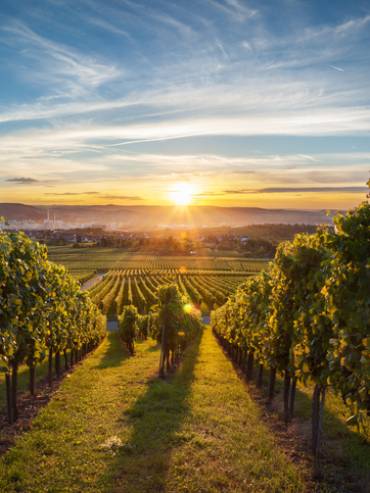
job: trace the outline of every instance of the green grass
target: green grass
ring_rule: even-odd
[[[325,474],[330,480],[334,480],[343,483],[346,481],[352,483],[353,491],[365,491],[370,484],[370,454],[369,437],[362,432],[350,427],[346,424],[346,420],[350,417],[351,413],[350,409],[344,404],[340,397],[329,391],[325,403],[324,422],[323,429],[324,433],[323,444],[325,455],[331,459],[324,464]],[[302,418],[311,419],[312,398],[313,387],[300,385],[297,397],[297,415]]]
[[[24,392],[28,391],[29,387],[29,368],[25,365],[21,365],[18,370],[18,388],[19,392]],[[5,372],[0,372],[0,412],[4,411],[6,406],[6,397],[5,376]],[[37,366],[36,371],[36,382],[39,382],[47,377],[48,369],[48,363],[46,358],[42,363]],[[64,360],[62,360],[62,365],[64,364]]]
[[[181,266],[185,266],[190,269],[204,269],[244,270],[247,272],[257,272],[267,265],[267,261],[259,259],[247,259],[235,257],[213,257],[165,256],[157,256],[130,252],[117,248],[104,248],[100,247],[86,248],[75,248],[68,246],[48,246],[49,258],[53,261],[65,265],[76,278],[80,278],[96,270],[120,269],[129,268],[146,268],[162,266],[162,268],[177,268]]]
[[[63,382],[53,398],[33,422],[32,429],[19,437],[16,444],[0,461],[0,491],[29,493],[96,492],[141,492],[193,493],[210,492],[303,492],[305,488],[301,471],[288,460],[261,419],[260,411],[207,328],[202,337],[188,349],[183,365],[173,377],[165,381],[155,378],[158,366],[158,350],[152,341],[138,344],[136,357],[129,358],[114,333]]]
[[[322,467],[323,479],[321,487],[323,492],[340,493],[352,493],[367,492],[370,482],[370,455],[369,436],[363,431],[359,431],[354,427],[350,428],[345,422],[351,414],[349,407],[345,405],[341,398],[329,390],[326,395],[323,424],[323,443],[322,448],[323,452]],[[295,407],[295,423],[309,445],[311,437],[311,424],[313,384],[309,383],[305,386],[299,382],[297,389]],[[283,411],[282,393],[283,389],[283,379],[278,377],[276,383],[276,394],[274,406],[282,421]],[[268,387],[267,375],[264,381],[266,392]]]

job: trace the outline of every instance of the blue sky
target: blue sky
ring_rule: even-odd
[[[27,0],[1,0],[0,9],[0,200],[36,203],[167,203],[169,190],[179,183],[187,183],[193,191],[195,204],[254,205],[274,207],[350,207],[363,198],[370,167],[370,1],[228,0]]]

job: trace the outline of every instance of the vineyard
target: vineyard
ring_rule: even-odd
[[[94,265],[99,274],[89,270],[82,288],[65,267],[49,261],[47,247],[31,241],[24,233],[1,234],[1,290],[0,335],[1,339],[0,358],[2,365],[0,383],[5,383],[5,398],[8,422],[13,423],[18,417],[19,374],[22,378],[20,383],[23,390],[23,377],[26,368],[29,375],[28,387],[31,397],[35,395],[41,375],[45,374],[44,367],[46,362],[49,387],[52,388],[54,375],[58,381],[63,374],[84,356],[98,345],[105,335],[106,319],[119,321],[123,339],[132,353],[135,339],[144,340],[149,334],[160,342],[162,330],[158,324],[160,293],[164,286],[175,287],[174,298],[178,313],[173,320],[173,325],[179,324],[177,331],[182,331],[186,324],[189,328],[188,335],[197,325],[200,314],[208,315],[210,311],[224,304],[228,297],[259,264],[244,263],[236,259],[190,259],[167,257],[150,257],[120,253],[119,260],[112,255],[104,255],[104,265],[123,264],[125,268],[105,269],[98,263]],[[169,370],[185,347],[177,336],[171,337],[178,342],[170,349],[173,360],[167,364]],[[69,271],[73,270],[73,263],[65,261]],[[132,319],[128,326],[125,321],[129,315]],[[80,256],[79,263],[83,265],[85,259]]]
[[[283,416],[287,426],[294,414],[296,390],[298,383],[312,386],[312,451],[318,461],[322,436],[323,413],[326,395],[329,390],[340,396],[351,411],[347,424],[357,426],[369,440],[370,392],[370,325],[370,267],[369,263],[370,225],[370,205],[366,202],[346,215],[336,217],[335,232],[323,228],[314,235],[298,234],[293,241],[280,244],[274,260],[268,270],[250,279],[240,287],[224,306],[216,310],[212,316],[213,330],[229,354],[246,375],[249,381],[253,381],[254,365],[258,365],[257,386],[262,387],[264,370],[269,370],[268,394],[269,404],[274,400],[277,373],[283,377]]]
[[[19,366],[26,364],[29,370],[29,388],[31,395],[35,394],[35,380],[36,368],[44,359],[48,358],[48,379],[51,386],[54,366],[57,378],[61,377],[62,369],[61,359],[64,355],[64,369],[68,369],[99,344],[105,335],[106,325],[105,318],[78,284],[66,271],[64,267],[48,262],[46,247],[32,241],[23,233],[0,234],[0,296],[1,300],[0,321],[0,360],[2,373],[5,374],[7,413],[9,423],[18,419],[18,378]]]
[[[241,272],[251,274],[258,272],[267,265],[267,261],[260,259],[247,259],[240,257],[225,257],[221,256],[213,257],[187,256],[166,256],[144,255],[137,252],[129,252],[119,248],[88,247],[80,248],[75,248],[67,246],[48,246],[50,260],[65,265],[69,271],[76,279],[83,280],[97,272],[105,272],[109,270],[140,269],[158,270],[185,269],[189,272],[202,270],[209,271]]]
[[[158,491],[302,492],[349,493],[368,492],[370,456],[368,447],[370,402],[369,356],[369,232],[370,206],[366,202],[344,216],[337,216],[334,229],[319,228],[315,234],[298,234],[293,241],[281,243],[271,263],[233,258],[150,257],[124,252],[102,252],[89,248],[58,251],[65,267],[49,261],[46,247],[32,241],[23,233],[0,234],[0,333],[1,389],[5,394],[0,445],[6,452],[0,462],[0,490],[12,492],[87,491],[145,492]],[[19,403],[26,393],[33,408],[48,385],[46,404],[29,421]],[[283,431],[275,432],[278,421],[282,423]],[[307,440],[307,420],[312,432]]]
[[[181,294],[199,308],[203,314],[207,314],[211,310],[224,304],[228,297],[246,278],[246,273],[242,271],[225,271],[195,270],[188,272],[183,268],[159,268],[155,269],[143,268],[128,268],[130,269],[108,271],[102,280],[89,289],[90,297],[110,319],[116,319],[121,313],[126,305],[135,305],[138,309],[139,313],[144,314],[149,312],[151,307],[157,304],[157,293],[159,286],[167,284],[176,284]]]

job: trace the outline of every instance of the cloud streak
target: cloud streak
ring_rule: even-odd
[[[18,184],[27,185],[37,183],[40,181],[33,178],[27,177],[13,177],[5,180],[6,182]]]
[[[368,191],[368,187],[348,186],[342,186],[338,187],[279,187],[263,188],[255,190],[243,189],[225,190],[224,193],[233,195],[240,194],[247,194],[284,193],[359,193],[364,194]]]
[[[30,70],[29,77],[38,77],[38,82],[52,83],[57,85],[56,90],[61,91],[59,95],[72,93],[80,96],[86,93],[87,90],[98,87],[119,76],[122,72],[117,67],[99,61],[88,55],[80,53],[75,49],[63,44],[55,42],[37,33],[22,22],[18,21],[13,21],[3,26],[2,31],[9,37],[11,42],[31,61],[33,69],[38,66],[39,70]]]
[[[208,3],[212,6],[228,16],[233,20],[242,23],[247,20],[257,15],[258,11],[255,9],[250,8],[244,3],[239,0],[208,0]]]
[[[170,119],[152,122],[144,122],[140,124],[111,125],[107,124],[94,125],[85,122],[73,125],[60,126],[44,130],[19,132],[8,135],[0,136],[0,144],[3,152],[19,152],[20,147],[26,148],[30,152],[86,150],[94,150],[101,151],[110,145],[125,147],[130,145],[148,142],[156,142],[191,138],[195,137],[240,136],[268,136],[272,135],[289,136],[318,136],[355,135],[364,134],[370,131],[370,108],[331,108],[326,110],[302,111],[298,114],[278,112],[264,116],[260,115],[224,116],[209,118],[201,117]]]
[[[53,196],[70,196],[89,195],[97,195],[100,193],[98,192],[93,191],[89,191],[87,192],[48,192],[44,193],[44,195]]]
[[[110,194],[106,195],[103,195],[98,198],[109,200],[119,200],[138,201],[143,200],[143,198],[139,196],[131,195],[119,195]]]

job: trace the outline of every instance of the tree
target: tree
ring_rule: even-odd
[[[138,320],[139,316],[137,308],[133,305],[129,305],[125,307],[119,320],[119,334],[122,340],[126,343],[129,352],[132,356],[134,353],[134,344],[135,338],[137,334],[138,328]]]
[[[161,336],[161,345],[160,368],[159,373],[163,378],[166,369],[168,372],[174,363],[174,356],[176,349],[177,334],[181,329],[181,323],[183,319],[183,305],[181,295],[176,285],[164,285],[159,288],[158,293],[158,320]]]
[[[159,331],[161,344],[160,367],[159,372],[160,376],[164,376],[166,371],[173,369],[186,345],[200,330],[201,324],[198,313],[192,306],[187,299],[182,296],[176,284],[164,285],[158,288],[158,305],[154,308],[156,315],[155,317]]]

